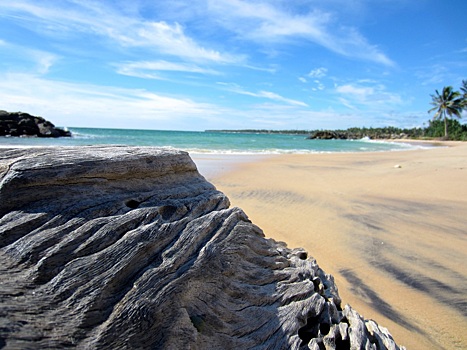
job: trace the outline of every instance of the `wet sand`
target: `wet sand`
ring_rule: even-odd
[[[232,205],[241,207],[255,224],[262,228],[266,236],[285,242],[291,247],[304,247],[318,262],[323,269],[334,276],[343,302],[351,305],[366,318],[374,319],[381,325],[388,328],[398,343],[410,349],[467,349],[467,143],[449,143],[450,147],[411,151],[371,153],[290,155],[266,157],[233,166],[228,171],[207,176],[210,181],[230,198]]]

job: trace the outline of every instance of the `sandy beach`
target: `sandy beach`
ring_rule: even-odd
[[[227,172],[208,176],[209,180],[229,197],[233,206],[240,206],[255,224],[262,228],[266,236],[285,242],[291,247],[304,247],[326,272],[334,276],[344,303],[350,304],[366,318],[374,319],[381,325],[388,328],[398,343],[410,349],[467,349],[467,208],[467,143],[447,143],[441,148],[394,152],[329,154],[285,155],[266,157],[229,167]]]

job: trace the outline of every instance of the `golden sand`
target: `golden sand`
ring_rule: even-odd
[[[333,275],[344,303],[348,303],[366,318],[374,319],[382,326],[387,327],[398,343],[410,349],[467,349],[467,143],[448,143],[449,147],[440,147],[432,149],[394,152],[331,154],[285,155],[271,157],[240,165],[226,173],[210,179],[215,186],[229,197],[233,206],[241,207],[255,224],[262,228],[266,236],[285,242],[291,247],[304,247],[326,272]]]

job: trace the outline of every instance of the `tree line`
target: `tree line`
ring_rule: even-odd
[[[427,113],[435,112],[433,118],[428,121],[428,126],[423,128],[419,127],[407,129],[393,127],[373,128],[351,128],[344,130],[336,130],[330,131],[316,130],[312,132],[310,138],[328,138],[357,139],[367,137],[374,139],[409,138],[417,139],[430,138],[441,138],[447,140],[456,140],[467,141],[467,125],[461,123],[454,118],[462,118],[462,112],[467,110],[467,80],[463,80],[459,91],[455,91],[452,86],[447,86],[442,89],[441,94],[437,89],[431,97],[432,101],[429,103],[433,106]]]
[[[354,127],[343,130],[316,130],[308,132],[310,139],[360,139],[364,138],[377,139],[434,139],[432,138],[467,141],[467,126],[454,119],[447,119],[446,121],[449,131],[449,135],[446,139],[445,132],[445,124],[444,120],[430,120],[426,127],[403,128],[393,127],[379,127],[375,128],[359,127]]]

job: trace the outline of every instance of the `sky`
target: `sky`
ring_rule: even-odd
[[[293,130],[342,129],[353,127],[416,127],[425,125],[432,116],[428,112],[432,94],[448,85],[458,90],[467,76],[467,1],[460,0],[151,0],[0,0],[0,109],[40,115],[59,126],[125,128],[167,130],[253,129]]]

